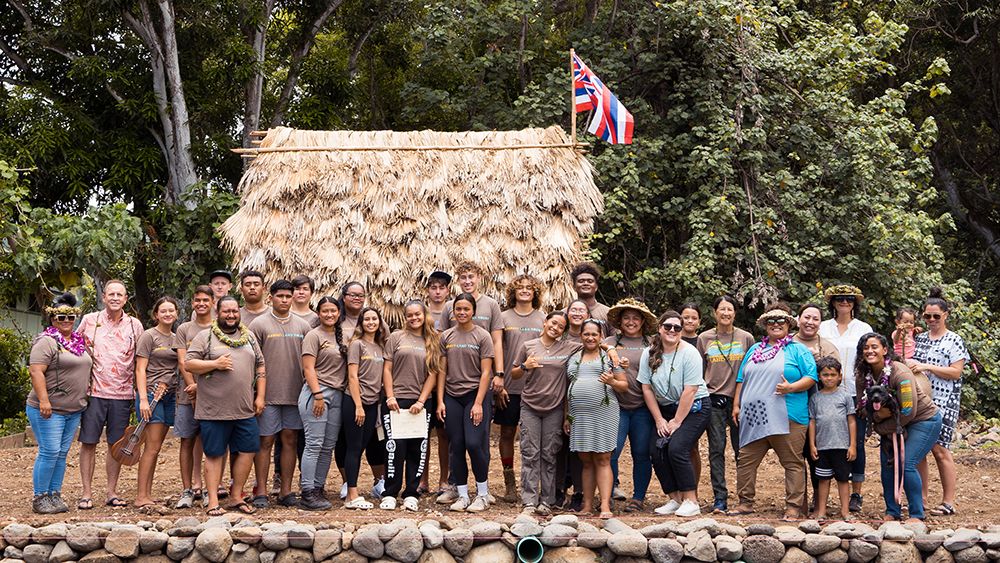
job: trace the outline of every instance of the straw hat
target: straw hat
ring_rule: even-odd
[[[620,330],[620,318],[623,312],[627,310],[633,310],[641,314],[646,325],[645,329],[648,333],[655,329],[657,322],[657,318],[648,308],[644,303],[632,298],[624,298],[611,307],[607,314],[607,322],[616,329]]]
[[[766,321],[770,319],[786,319],[788,322],[790,327],[796,327],[796,318],[783,310],[779,309],[774,309],[761,314],[755,323],[762,328],[766,328]]]
[[[855,286],[847,284],[840,284],[838,285],[832,286],[825,290],[824,295],[825,300],[829,303],[835,296],[854,296],[858,302],[864,301],[864,296],[861,290]]]

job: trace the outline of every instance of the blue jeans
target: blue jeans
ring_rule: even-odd
[[[308,385],[304,384],[298,400],[298,408],[303,424],[305,439],[303,454],[300,463],[300,486],[302,490],[324,488],[332,462],[333,454],[341,427],[343,392],[321,384],[320,386],[326,406],[322,416],[314,417],[313,410],[315,399]]]
[[[930,419],[921,422],[913,423],[906,427],[907,433],[905,439],[905,460],[903,474],[903,486],[907,500],[910,518],[925,519],[922,494],[922,481],[916,465],[927,456],[940,435],[942,424],[942,417],[940,412]],[[901,508],[894,495],[894,470],[891,464],[892,448],[891,442],[884,436],[880,450],[881,478],[887,514],[896,518],[901,517]]]
[[[619,467],[618,462],[627,437],[629,441],[633,463],[633,499],[644,501],[652,475],[652,465],[650,447],[651,436],[654,431],[654,424],[653,419],[647,407],[643,406],[635,409],[620,409],[620,413],[617,446],[612,455],[611,462],[616,487],[619,482]]]
[[[33,470],[33,487],[35,496],[50,493],[60,493],[66,468],[66,459],[81,419],[82,411],[70,414],[61,414],[53,412],[48,418],[44,418],[38,408],[26,406],[26,414],[39,446]]]

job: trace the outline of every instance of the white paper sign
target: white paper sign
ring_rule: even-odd
[[[426,416],[426,412],[423,408],[416,414],[411,414],[409,409],[402,409],[399,411],[390,411],[390,418],[391,432],[393,440],[418,438],[423,439],[427,437],[428,427]]]

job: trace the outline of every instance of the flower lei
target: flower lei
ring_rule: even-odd
[[[769,338],[765,336],[760,345],[756,348],[751,356],[750,361],[756,364],[772,360],[785,346],[793,340],[792,336],[788,335],[774,343],[771,347],[767,348]]]
[[[62,333],[58,331],[55,327],[49,326],[43,332],[43,334],[52,338],[63,348],[77,356],[81,356],[86,350],[86,346],[84,338],[79,332],[73,331],[68,341],[63,337]]]
[[[250,339],[250,333],[245,324],[240,323],[238,330],[239,332],[239,336],[234,338],[222,331],[217,321],[213,321],[211,330],[214,335],[222,342],[228,346],[234,348],[239,348],[249,343]]]
[[[867,406],[868,401],[867,394],[868,389],[876,385],[876,382],[872,374],[872,371],[869,369],[865,377],[865,391],[859,401],[859,409],[862,409]],[[888,387],[892,368],[892,363],[888,357],[884,361],[884,365],[880,379],[877,384],[881,386]]]

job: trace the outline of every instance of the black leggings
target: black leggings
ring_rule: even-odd
[[[427,462],[428,444],[428,438],[418,438],[393,440],[389,414],[389,410],[383,401],[383,410],[382,423],[386,437],[385,491],[383,497],[398,497],[403,486],[404,472],[405,470],[406,487],[402,494],[402,498],[419,496],[417,490]],[[407,410],[415,403],[417,399],[396,399],[400,410]],[[426,419],[429,424],[430,411],[425,410]]]
[[[364,451],[366,459],[370,467],[380,466],[385,464],[385,440],[380,440],[376,431],[364,447]],[[342,424],[335,446],[334,453],[334,458],[338,469],[343,471],[345,467],[346,451],[346,438],[345,429],[346,425]],[[343,394],[346,398],[349,394],[346,390]],[[350,420],[353,425],[353,413]],[[375,424],[379,425],[382,423],[378,422]],[[376,475],[376,478],[381,477]]]
[[[345,451],[344,466],[348,487],[356,487],[360,470],[362,451],[375,434],[378,411],[378,404],[364,405],[365,419],[363,425],[357,426],[355,419],[355,412],[356,406],[353,399],[349,393],[344,393],[342,405],[342,427],[345,433]]]
[[[455,397],[449,394],[445,395],[446,416],[445,425],[450,441],[449,455],[450,459],[450,470],[456,485],[466,485],[468,481],[468,466],[466,462],[466,452],[470,458],[476,482],[486,482],[488,478],[490,457],[489,439],[492,403],[489,393],[483,402],[483,418],[478,426],[472,424],[471,411],[478,391],[473,391],[459,397]]]
[[[679,428],[674,431],[665,447],[657,447],[657,443],[661,438],[655,430],[652,434],[650,447],[654,471],[665,493],[693,491],[697,489],[690,453],[707,429],[711,413],[711,403],[707,397],[700,400],[702,405],[699,412],[690,412],[684,419]],[[674,418],[678,404],[667,405],[659,405],[661,415],[668,421]]]

